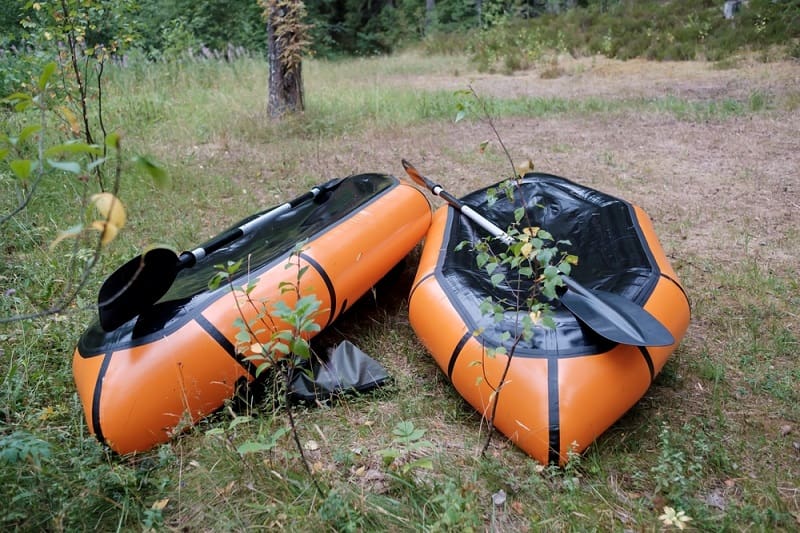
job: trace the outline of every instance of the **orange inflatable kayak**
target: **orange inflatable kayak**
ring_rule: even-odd
[[[656,236],[651,221],[641,208],[603,193],[548,174],[530,173],[520,180],[513,204],[500,194],[491,202],[486,188],[467,195],[459,201],[500,229],[510,227],[521,197],[531,225],[546,229],[557,240],[568,240],[572,244],[559,247],[580,259],[570,274],[577,285],[614,303],[624,297],[628,306],[633,302],[657,321],[671,344],[664,346],[639,346],[611,341],[577,318],[575,310],[554,301],[554,328],[538,326],[532,338],[513,346],[524,309],[507,308],[498,323],[481,311],[481,304],[488,296],[494,301],[515,302],[514,289],[504,282],[495,287],[487,274],[476,267],[475,253],[467,246],[455,251],[460,242],[477,242],[488,234],[465,215],[470,209],[454,209],[457,199],[436,212],[429,230],[409,302],[410,321],[414,330],[460,394],[481,414],[488,417],[496,407],[493,426],[542,464],[564,464],[570,452],[581,453],[643,396],[688,329],[690,310],[688,299]],[[615,327],[617,320],[626,321],[625,316],[597,317]],[[486,350],[504,347],[511,356],[497,354],[489,357]]]
[[[146,450],[169,439],[175,432],[220,408],[235,392],[237,385],[255,380],[255,367],[237,347],[235,322],[240,315],[233,293],[227,285],[211,291],[208,285],[215,272],[214,265],[244,259],[242,270],[234,285],[241,286],[258,279],[250,298],[257,301],[294,303],[291,293],[282,294],[281,283],[297,281],[298,267],[286,268],[295,245],[303,242],[299,268],[306,269],[300,283],[303,296],[313,292],[322,303],[317,322],[324,329],[400,262],[423,237],[431,222],[430,203],[420,191],[388,175],[363,174],[345,178],[323,196],[292,207],[256,229],[235,239],[179,271],[160,299],[123,324],[104,329],[99,320],[90,326],[79,340],[73,359],[74,377],[90,431],[117,452],[124,453]],[[243,306],[246,321],[254,317],[259,310]]]

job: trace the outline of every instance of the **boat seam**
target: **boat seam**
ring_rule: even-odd
[[[300,258],[301,258],[309,263],[317,272],[323,280],[329,293],[331,303],[329,316],[325,327],[328,327],[333,321],[337,315],[336,310],[337,301],[335,288],[333,284],[332,280],[321,264],[308,254],[300,252]]]
[[[232,358],[249,373],[252,377],[256,378],[257,368],[251,361],[244,358],[242,354],[238,353],[233,343],[203,315],[199,314],[195,319],[198,325]]]
[[[649,372],[650,376],[650,384],[652,384],[654,380],[655,376],[655,370],[653,361],[650,353],[646,346],[640,346],[638,347],[648,367]]]
[[[109,365],[113,352],[107,352],[101,365],[95,386],[92,401],[92,422],[94,433],[99,442],[104,443],[105,441],[100,421],[100,412],[102,389],[103,381]]]
[[[456,361],[467,342],[472,336],[468,330],[462,337],[456,345],[452,353],[449,361],[447,374],[452,383],[452,374],[453,374]]]
[[[687,293],[681,284],[678,280],[662,272],[661,271],[660,276],[667,280],[671,282],[680,290],[684,297],[689,307],[689,311],[691,315],[691,302]]]
[[[412,299],[417,289],[421,286],[423,282],[435,276],[435,270],[425,275],[416,283],[415,283],[410,292],[409,297],[409,302]]]
[[[548,390],[548,425],[549,439],[548,462],[558,464],[560,461],[560,449],[561,439],[560,430],[559,395],[558,368],[559,356],[548,357],[548,368],[547,372]]]

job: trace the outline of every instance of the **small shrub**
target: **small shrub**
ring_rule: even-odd
[[[746,49],[765,50],[775,46],[782,47],[788,57],[800,57],[800,43],[799,0],[776,2],[768,0],[753,0],[731,21],[725,20],[718,2],[695,2],[682,0],[669,2],[619,2],[603,10],[596,6],[568,10],[563,14],[549,14],[529,19],[515,19],[513,23],[501,18],[480,34],[479,43],[471,51],[475,63],[483,70],[493,70],[499,62],[508,70],[528,68],[532,49],[538,49],[538,58],[545,49],[575,53],[581,51],[624,60],[639,57],[657,60],[690,60],[702,55],[716,62]],[[537,46],[531,48],[529,41],[519,39],[517,35],[536,35]]]

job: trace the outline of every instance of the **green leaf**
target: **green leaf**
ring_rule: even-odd
[[[270,442],[273,447],[277,444],[278,440],[285,435],[290,432],[290,427],[284,426],[277,429],[270,437]]]
[[[0,148],[0,160],[5,159],[5,157],[9,154],[10,150],[7,148]]]
[[[16,142],[12,143],[15,144],[25,141],[33,135],[41,131],[41,124],[33,124],[27,126],[21,130]]]
[[[298,270],[297,278],[299,279],[303,279],[302,278],[308,270],[310,266],[311,265],[306,265],[302,267]]]
[[[320,331],[321,331],[321,326],[317,323],[313,321],[308,321],[304,325],[301,331],[304,333],[316,333]]]
[[[541,320],[542,324],[546,327],[551,329],[555,329],[556,328],[556,324],[554,320],[551,316],[544,316]]]
[[[163,189],[169,188],[171,185],[170,177],[164,168],[145,156],[138,156],[133,160],[140,168],[149,174],[158,188]]]
[[[457,123],[464,119],[467,115],[466,111],[462,109],[457,112],[454,123]]]
[[[294,289],[294,284],[290,282],[282,281],[283,282],[279,282],[278,287],[280,291],[281,294],[285,294],[287,292],[293,291]]]
[[[276,343],[273,347],[273,352],[278,353],[285,356],[289,354],[290,350],[289,351],[289,346],[283,343]]]
[[[392,432],[396,437],[398,441],[402,441],[408,443],[421,439],[425,435],[426,430],[422,428],[416,428],[412,421],[400,421],[394,428]]]
[[[516,209],[515,209],[514,213],[515,223],[519,223],[525,215],[525,211],[524,207],[520,207]]]
[[[41,75],[40,76],[38,82],[38,86],[40,90],[44,90],[46,88],[50,78],[55,71],[57,66],[55,62],[51,62],[46,64]]]
[[[30,176],[32,172],[36,167],[36,163],[33,161],[25,159],[17,159],[9,162],[9,165],[12,171],[19,179],[23,180],[27,180]]]
[[[228,261],[225,267],[225,271],[229,274],[232,275],[239,271],[244,260],[240,260],[238,261]]]
[[[307,341],[301,337],[295,337],[291,342],[291,352],[296,355],[304,359],[308,359],[310,356],[310,349],[309,345]]]
[[[546,297],[551,300],[556,299],[557,297],[556,287],[563,285],[560,277],[556,277],[545,280],[542,286],[542,294]]]
[[[321,301],[317,298],[316,294],[310,294],[299,299],[296,304],[296,309],[303,311],[306,316],[310,315],[320,307]]]
[[[261,364],[256,368],[255,377],[258,378],[262,375],[263,371],[264,372],[269,368],[271,368],[271,365],[265,364]]]
[[[114,132],[106,136],[105,141],[105,145],[109,148],[116,149],[114,150],[119,150],[120,146],[120,140],[121,138],[118,132]]]
[[[33,99],[31,95],[25,93],[17,92],[10,95],[2,100],[14,106],[15,111],[20,112],[24,111],[30,107],[33,103]]]
[[[251,416],[244,415],[242,416],[236,416],[230,423],[228,429],[233,429],[239,425],[251,422],[253,420]]]
[[[292,332],[288,330],[281,330],[275,333],[274,333],[272,337],[274,340],[278,340],[288,342],[292,340],[293,336]]]
[[[548,265],[552,262],[555,250],[551,248],[543,248],[537,253],[536,258],[540,265]]]
[[[286,303],[282,300],[278,300],[274,304],[273,309],[273,313],[276,317],[287,320],[291,315],[292,311]]]
[[[468,241],[461,241],[454,249],[455,252],[461,251],[464,247],[468,245]]]
[[[19,101],[23,101],[27,100],[28,101],[33,100],[30,94],[20,92],[16,92],[7,96],[2,99],[3,102],[12,103],[12,104]]]
[[[378,450],[378,454],[382,456],[383,460],[383,466],[389,466],[396,458],[400,456],[401,452],[396,449],[381,449],[383,450]]]
[[[490,280],[493,286],[497,286],[504,280],[505,276],[501,273],[498,273],[491,276]]]
[[[237,447],[237,452],[241,455],[245,455],[247,454],[268,451],[275,447],[273,443],[264,443],[249,441],[244,443]]]
[[[227,274],[219,272],[218,271],[211,279],[208,284],[209,289],[213,291],[219,288],[222,282],[227,278]]]
[[[48,164],[55,169],[75,174],[79,174],[81,171],[81,167],[79,163],[72,161],[58,161],[50,159],[46,159]]]
[[[87,153],[95,155],[102,155],[103,152],[101,147],[97,145],[80,142],[74,141],[76,142],[69,142],[53,146],[44,151],[44,155],[48,157],[64,153],[73,154]]]
[[[558,269],[555,266],[551,265],[547,265],[544,270],[543,274],[544,274],[545,278],[550,279],[557,277],[559,273]]]
[[[418,468],[433,469],[433,463],[431,458],[427,457],[424,457],[411,461],[403,466],[403,471],[406,472]]]

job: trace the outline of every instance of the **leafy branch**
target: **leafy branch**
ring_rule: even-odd
[[[508,243],[498,247],[497,238],[490,236],[477,242],[463,241],[456,246],[455,252],[468,247],[475,257],[476,266],[487,275],[492,286],[511,296],[498,299],[488,295],[480,304],[480,312],[495,324],[502,324],[508,312],[514,315],[513,330],[501,331],[499,346],[487,348],[484,344],[483,358],[470,364],[482,367],[482,376],[478,378],[476,386],[485,383],[491,390],[489,404],[482,414],[488,425],[489,430],[480,455],[485,455],[495,430],[494,423],[502,389],[507,383],[506,379],[515,353],[521,343],[533,342],[536,329],[541,327],[554,328],[555,323],[552,317],[552,302],[559,298],[558,289],[564,286],[561,275],[569,275],[572,267],[578,263],[578,257],[563,251],[558,247],[571,245],[568,240],[555,240],[550,232],[533,224],[520,189],[520,177],[534,168],[531,159],[522,165],[516,165],[497,128],[485,102],[470,85],[467,90],[457,92],[458,96],[470,98],[458,102],[456,121],[463,120],[472,109],[473,104],[477,103],[480,112],[491,128],[512,168],[512,177],[487,190],[487,202],[490,207],[503,196],[511,205],[520,205],[514,209],[514,219],[507,229]],[[499,381],[491,383],[485,371],[485,357],[494,358],[498,355],[507,356]],[[481,328],[473,333],[479,339],[485,329]]]
[[[56,53],[60,61],[47,63],[30,90],[14,92],[0,101],[14,114],[7,123],[8,130],[0,133],[0,180],[7,180],[11,189],[15,190],[17,201],[5,212],[0,214],[0,228],[15,220],[25,233],[33,227],[27,217],[43,184],[64,174],[73,179],[79,190],[81,221],[67,229],[62,229],[50,244],[49,252],[67,238],[73,242],[66,267],[59,268],[59,276],[67,274],[64,288],[50,302],[38,303],[33,295],[26,295],[35,311],[19,312],[0,317],[0,323],[33,319],[65,311],[85,288],[107,245],[114,240],[127,218],[125,206],[118,196],[122,176],[123,160],[120,134],[107,132],[103,119],[102,77],[108,56],[103,46],[85,48],[85,33],[92,27],[91,13],[100,12],[93,1],[62,0],[51,4],[36,3],[32,6],[38,20],[25,19],[25,26],[30,32],[40,31],[44,49]],[[164,170],[143,156],[135,160],[153,179],[157,186],[165,188],[170,182]],[[97,93],[92,100],[97,104],[96,112],[89,107],[89,83],[92,64],[96,67]],[[90,117],[93,113],[102,131],[103,143],[95,144]],[[102,170],[106,163],[113,165],[113,184],[107,191]],[[12,285],[4,293],[17,294],[21,289]],[[77,93],[78,111],[69,108]],[[55,36],[55,50],[48,41]]]
[[[300,438],[290,397],[290,386],[297,373],[310,366],[306,364],[313,355],[308,339],[321,329],[316,320],[321,312],[321,302],[314,293],[303,296],[301,292],[301,282],[309,266],[301,266],[300,257],[303,243],[298,243],[287,260],[286,269],[295,268],[296,274],[294,281],[279,283],[278,289],[282,297],[286,295],[295,303],[289,306],[282,298],[273,302],[256,300],[252,295],[259,283],[259,278],[248,279],[246,285],[235,287],[232,280],[241,268],[243,261],[230,262],[226,265],[216,265],[217,272],[209,284],[211,289],[216,289],[225,281],[236,296],[235,300],[238,314],[233,324],[239,329],[236,335],[237,350],[248,355],[244,359],[257,365],[255,374],[256,379],[269,369],[275,370],[280,377],[280,404],[285,409],[292,437],[304,467],[318,492],[324,497],[325,493],[313,473]],[[271,445],[260,445],[256,444],[243,448],[242,453],[272,449]],[[284,433],[279,431],[270,438],[277,439]]]

